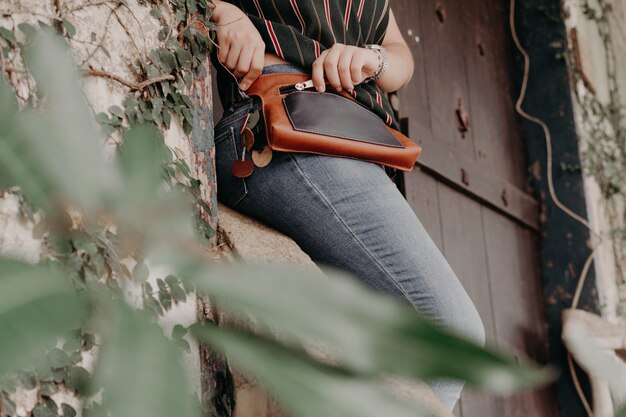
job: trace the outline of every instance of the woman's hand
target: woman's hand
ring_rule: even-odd
[[[339,91],[344,90],[351,92],[355,86],[378,71],[380,64],[378,52],[368,49],[336,43],[330,48],[323,51],[313,64],[312,73],[312,80],[317,90],[321,92],[325,91],[325,76],[330,86]]]
[[[215,6],[211,19],[217,26],[217,38],[219,49],[217,57],[238,79],[243,78],[239,85],[242,90],[246,91],[262,72],[264,64],[265,45],[258,31],[245,13],[234,5],[223,1],[214,1]]]

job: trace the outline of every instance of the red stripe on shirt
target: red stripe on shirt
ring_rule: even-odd
[[[361,0],[360,3],[358,10],[357,15],[359,22],[361,19],[361,18],[364,6],[365,0]]]
[[[265,19],[265,18],[259,3],[258,0],[253,0],[255,6],[258,12],[260,18]]]
[[[273,26],[271,22],[265,19],[265,23],[272,42],[277,55],[284,59],[284,56],[277,37],[274,31],[274,30]]]
[[[350,15],[352,3],[352,0],[347,0],[347,4],[344,19],[344,24],[347,31],[348,28]]]
[[[392,120],[391,116],[387,113],[386,114],[386,124],[389,126],[393,125],[392,124]]]
[[[316,58],[320,58],[319,57],[321,53],[321,50],[319,42],[315,40],[313,40],[315,51]]]
[[[332,34],[334,39],[335,39],[335,37],[331,20],[329,0],[324,0],[324,4],[325,14],[327,19],[328,25]]]
[[[379,105],[382,106],[382,99],[381,95],[377,92],[376,93],[376,100]]]
[[[306,31],[306,26],[305,22],[297,5],[297,1],[295,0],[290,0],[290,2],[295,13],[301,25],[302,29],[302,34],[304,35]]]

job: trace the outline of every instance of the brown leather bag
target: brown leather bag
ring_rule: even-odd
[[[246,91],[247,96],[258,96],[261,100],[268,144],[271,149],[279,151],[312,153],[361,159],[398,169],[410,172],[421,152],[421,147],[400,132],[386,125],[379,116],[358,102],[347,92],[318,92],[314,89],[309,75],[298,73],[262,74]]]

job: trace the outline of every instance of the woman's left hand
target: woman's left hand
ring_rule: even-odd
[[[353,91],[355,85],[360,83],[367,78],[375,74],[379,68],[379,53],[373,50],[359,47],[336,43],[330,48],[323,51],[313,64],[312,71],[312,80],[317,90],[321,92],[325,91],[325,78],[330,86],[339,91],[343,89],[349,92]]]

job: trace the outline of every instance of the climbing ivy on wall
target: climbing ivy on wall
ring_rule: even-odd
[[[37,10],[2,10],[4,18],[13,23],[12,27],[0,27],[0,65],[3,77],[9,81],[22,106],[35,108],[41,104],[42,96],[34,79],[25,66],[25,53],[40,30],[63,36],[70,50],[78,46],[87,48],[88,54],[79,65],[84,76],[105,78],[126,87],[127,92],[121,106],[115,105],[94,116],[106,137],[123,138],[134,125],[149,124],[161,130],[169,129],[173,119],[177,119],[186,135],[191,132],[193,124],[193,102],[190,96],[194,76],[207,77],[206,59],[212,47],[210,14],[211,4],[206,0],[137,0],[140,5],[150,9],[150,16],[159,23],[158,47],[143,51],[132,38],[129,29],[124,29],[137,50],[137,57],[130,67],[135,79],[126,79],[114,73],[98,69],[91,62],[95,56],[112,57],[104,45],[112,18],[122,24],[121,13],[137,20],[127,0],[87,0],[81,3],[52,0],[54,15],[48,16]],[[44,256],[61,262],[75,287],[79,290],[92,282],[103,279],[115,297],[122,297],[119,279],[129,278],[142,283],[142,299],[144,308],[152,313],[155,318],[162,315],[176,304],[185,301],[193,289],[172,274],[156,280],[157,288],[153,288],[147,281],[149,271],[140,253],[121,253],[115,234],[107,230],[75,230],[68,239],[49,233],[50,223],[40,221],[34,231],[34,236],[45,240],[46,252]],[[75,416],[77,411],[69,404],[56,404],[51,397],[63,386],[81,397],[92,394],[84,391],[91,374],[82,365],[84,355],[91,352],[97,344],[95,337],[88,329],[79,329],[75,338],[47,352],[47,360],[9,380],[0,381],[0,416],[16,416],[15,405],[8,395],[18,387],[37,390],[37,404],[30,414],[34,417]],[[166,147],[161,134],[157,140],[164,156],[162,160],[162,175],[168,184],[193,194],[197,208],[212,212],[200,195],[200,181],[192,176],[192,171],[180,154]],[[91,7],[107,8],[107,17],[103,27],[94,27],[88,39],[78,39],[74,14]],[[199,235],[210,238],[215,234],[212,226],[201,215],[195,215]],[[21,215],[35,222],[35,211],[16,189],[10,191],[19,195]],[[185,349],[190,349],[184,337],[188,330],[177,324],[171,336]],[[13,14],[30,14],[37,19],[36,23],[14,23]],[[130,271],[121,259],[130,255],[137,259],[137,265]]]
[[[581,157],[584,172],[595,179],[603,195],[605,211],[610,224],[609,239],[611,240],[616,261],[617,283],[622,299],[622,305],[618,314],[626,315],[626,157],[626,107],[620,96],[620,84],[617,73],[618,59],[610,21],[614,12],[609,1],[605,0],[594,1],[593,5],[587,0],[583,0],[579,5],[585,17],[594,24],[602,44],[606,66],[606,77],[608,89],[607,99],[601,99],[583,70],[576,45],[577,39],[573,39],[568,57],[576,85],[576,96],[579,106],[583,132],[581,136],[585,145]],[[572,38],[577,36],[573,33]]]

